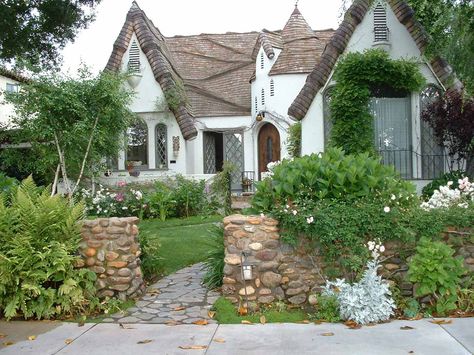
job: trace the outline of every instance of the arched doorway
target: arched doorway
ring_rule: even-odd
[[[276,127],[269,123],[265,123],[261,128],[258,135],[258,175],[261,180],[261,173],[267,171],[267,165],[271,162],[280,160],[280,136],[278,131]]]

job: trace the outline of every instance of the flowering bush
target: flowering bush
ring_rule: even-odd
[[[391,292],[388,283],[384,282],[377,272],[380,266],[379,259],[380,253],[384,251],[384,246],[379,242],[369,241],[367,245],[373,259],[367,263],[367,268],[360,281],[351,285],[343,279],[337,279],[335,282],[327,281],[323,295],[337,297],[341,318],[345,320],[352,320],[359,324],[365,324],[378,322],[388,320],[394,313],[395,303],[391,296]]]
[[[449,181],[445,186],[440,186],[438,190],[434,190],[434,193],[428,201],[421,204],[421,208],[426,210],[442,208],[447,208],[455,206],[464,208],[468,208],[470,203],[474,202],[474,183],[470,182],[468,176],[458,180],[458,188],[452,188],[453,185],[453,181]]]
[[[83,189],[80,191],[80,195],[84,200],[86,204],[86,212],[90,215],[101,217],[108,217],[112,216],[116,217],[133,216],[137,216],[142,217],[147,206],[144,202],[144,197],[142,191],[127,186],[127,185],[123,183],[118,185],[119,189],[115,190],[100,185],[98,190],[93,193],[89,190]]]

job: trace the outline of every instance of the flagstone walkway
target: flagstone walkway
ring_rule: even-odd
[[[202,284],[202,280],[205,273],[202,262],[183,269],[160,280],[148,288],[147,293],[136,302],[135,306],[125,311],[114,314],[102,321],[108,323],[134,323],[167,324],[173,325],[178,324],[188,324],[205,319],[209,323],[217,323],[208,317],[208,312],[219,296],[218,292],[212,291],[208,291],[206,287]]]

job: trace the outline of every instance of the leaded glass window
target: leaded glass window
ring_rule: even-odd
[[[166,169],[168,165],[167,164],[167,125],[159,123],[156,127],[156,168],[161,169]]]

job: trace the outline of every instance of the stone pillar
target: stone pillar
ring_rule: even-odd
[[[140,246],[138,240],[138,218],[134,217],[122,218],[113,217],[84,221],[81,229],[82,241],[79,247],[79,251],[84,260],[78,267],[86,267],[97,274],[96,285],[99,297],[115,296],[123,300],[141,295],[145,289],[145,285],[140,267]]]

